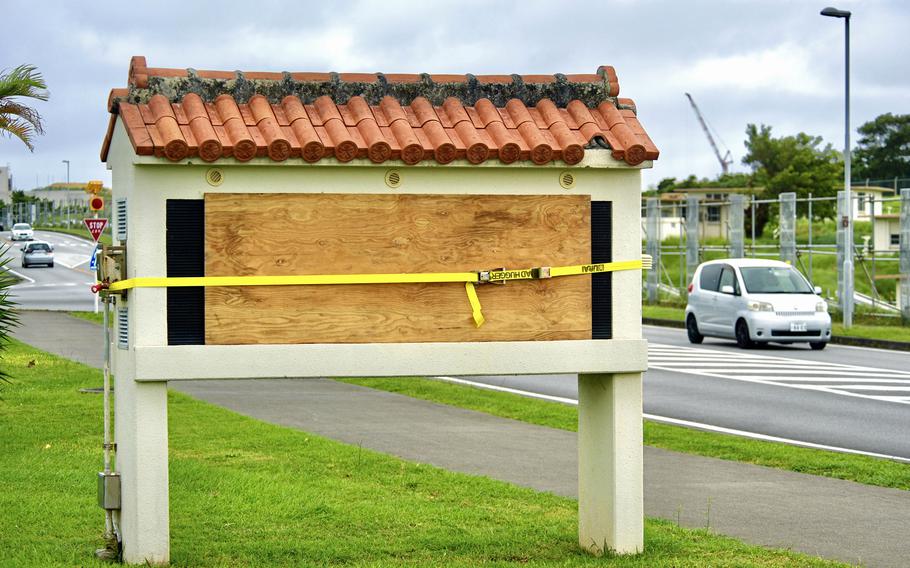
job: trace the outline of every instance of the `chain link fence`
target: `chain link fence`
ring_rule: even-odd
[[[722,190],[704,190],[697,195],[676,193],[646,198],[642,208],[644,252],[653,257],[654,269],[647,274],[644,288],[647,302],[653,304],[660,302],[684,303],[694,271],[701,262],[722,258],[758,258],[779,259],[799,269],[813,285],[821,287],[823,294],[836,311],[843,311],[843,301],[852,296],[855,309],[865,313],[910,319],[910,188],[903,188],[896,197],[888,189],[853,187],[850,207],[842,191],[835,197],[799,197],[794,193],[783,193],[776,199],[763,199],[743,193],[726,193]],[[854,278],[845,282],[843,270],[846,247],[845,221],[849,214],[853,221]]]

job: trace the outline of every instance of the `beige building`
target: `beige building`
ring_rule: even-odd
[[[10,204],[12,201],[12,181],[9,167],[5,166],[0,168],[0,205],[5,204]]]
[[[873,215],[873,248],[878,251],[889,250],[899,251],[900,219],[900,215],[896,213],[890,213],[886,214]]]
[[[731,194],[742,194],[747,196],[747,201],[752,194],[761,190],[754,188],[683,188],[660,195],[661,220],[660,227],[660,240],[665,240],[676,237],[685,238],[686,200],[688,196],[697,196],[700,202],[699,213],[699,239],[728,238],[729,229],[730,207],[729,203]],[[645,228],[645,215],[643,209],[642,224]]]

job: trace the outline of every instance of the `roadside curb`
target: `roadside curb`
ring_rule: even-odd
[[[830,343],[836,344],[852,346],[904,351],[910,352],[910,342],[906,342],[864,338],[849,336],[832,336]],[[642,324],[665,327],[684,329],[686,324],[682,321],[643,317]]]

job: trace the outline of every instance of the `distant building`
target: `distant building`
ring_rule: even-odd
[[[6,166],[0,167],[0,204],[10,204],[12,200],[12,178],[10,168]]]
[[[28,195],[33,196],[39,199],[50,201],[56,206],[71,204],[71,205],[80,204],[87,206],[90,196],[85,190],[87,184],[83,182],[63,183],[62,182],[52,184],[46,187],[32,189],[28,191]],[[109,192],[110,188],[105,188],[104,191]]]
[[[734,193],[747,195],[746,206],[748,206],[748,196],[761,191],[761,188],[682,188],[659,195],[661,212],[660,235],[661,240],[675,237],[685,239],[686,199],[690,194],[699,197],[699,239],[718,238],[728,238],[730,208],[729,203],[729,196]],[[641,226],[645,227],[644,211]]]

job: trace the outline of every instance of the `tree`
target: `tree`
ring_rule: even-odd
[[[816,197],[835,196],[843,173],[843,165],[839,154],[828,144],[822,147],[823,138],[802,133],[776,138],[771,136],[771,126],[748,124],[746,130],[747,138],[745,142],[747,153],[741,161],[752,168],[755,185],[764,187],[762,197],[774,199],[784,192],[795,192],[798,198],[806,198],[810,193]],[[836,211],[833,200],[813,203],[813,216],[833,218]],[[767,204],[760,204],[756,211],[756,236],[761,234],[770,217],[770,211]],[[798,215],[803,216],[807,214],[807,206],[801,202],[798,206]]]
[[[0,73],[0,133],[19,138],[30,150],[34,151],[33,139],[36,134],[43,134],[43,126],[41,118],[37,111],[18,100],[22,98],[46,101],[49,95],[46,90],[46,85],[41,75],[33,65],[22,65],[7,73]]]
[[[861,125],[857,130],[860,135],[854,154],[854,178],[879,179],[888,179],[898,177],[910,177],[910,115],[895,115],[887,113]]]

